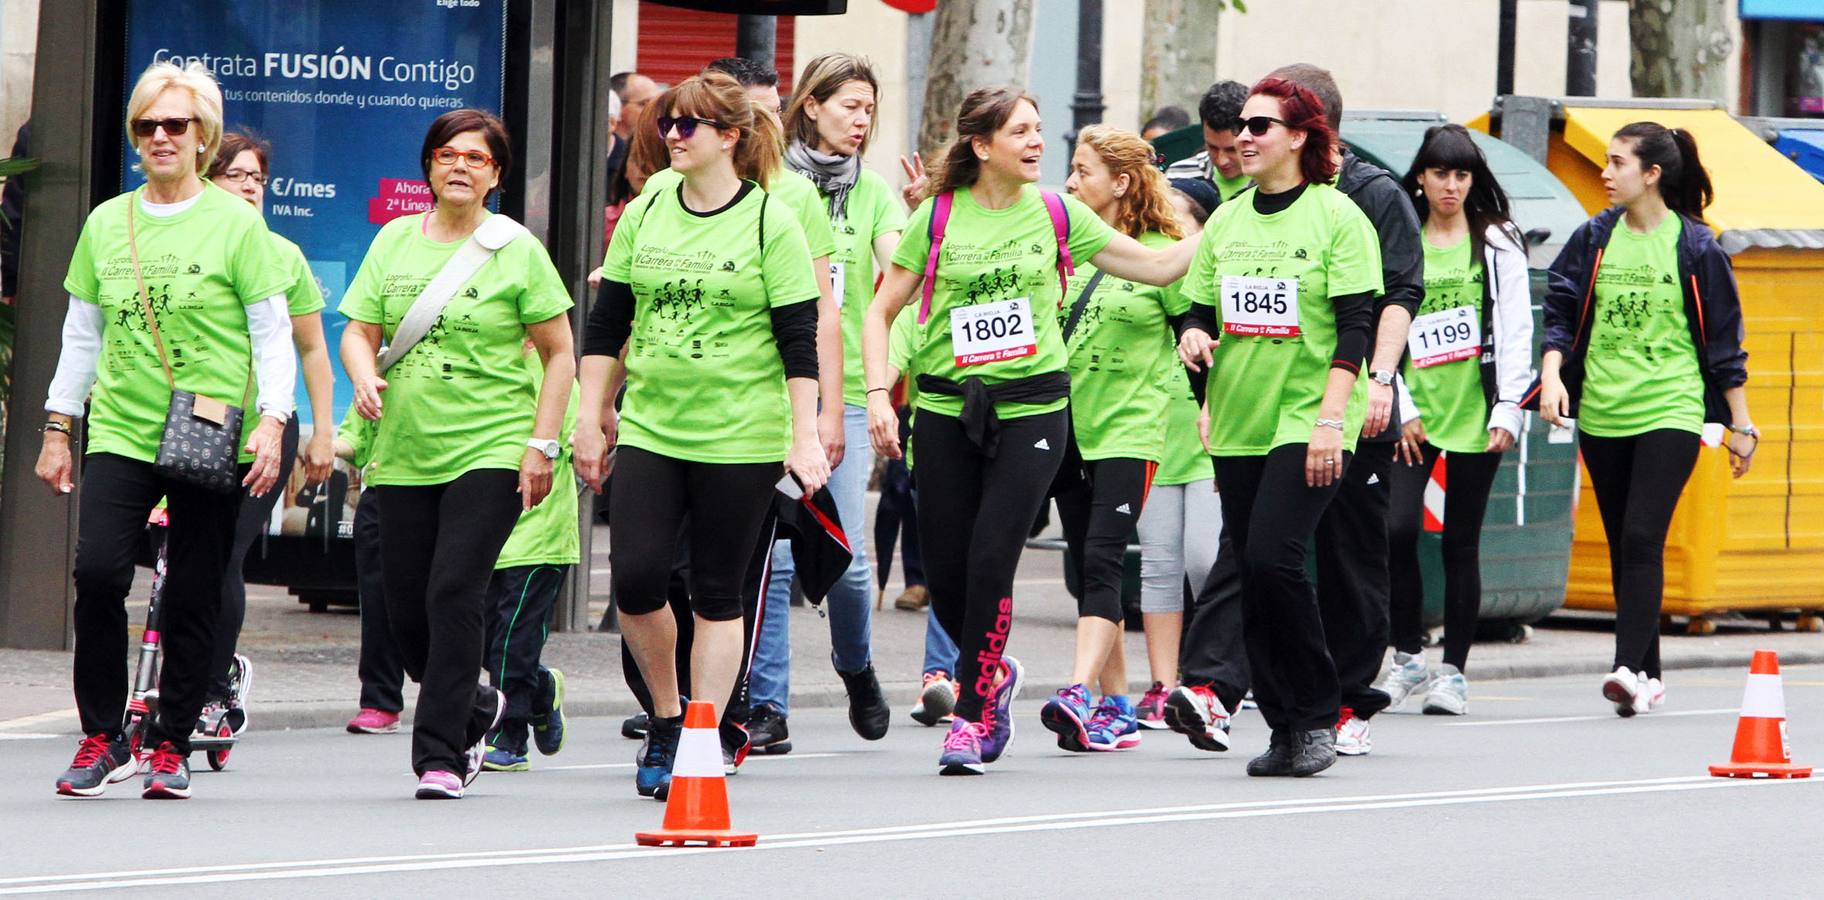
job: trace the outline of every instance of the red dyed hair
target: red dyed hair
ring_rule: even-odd
[[[1300,155],[1300,171],[1306,182],[1327,183],[1334,181],[1338,168],[1334,151],[1338,137],[1326,120],[1324,107],[1320,99],[1309,90],[1287,79],[1268,77],[1255,84],[1250,91],[1250,96],[1260,95],[1275,98],[1281,106],[1281,117],[1289,127],[1306,131],[1306,140]]]

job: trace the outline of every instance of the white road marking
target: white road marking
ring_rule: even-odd
[[[1604,715],[1593,715],[1453,722],[1442,723],[1444,727],[1495,727],[1589,721],[1601,721],[1621,718],[1613,713]],[[1646,714],[1649,718],[1658,718],[1739,714],[1739,709],[1735,707],[1725,708],[1657,712]]]
[[[1751,780],[1684,776],[1669,778],[1534,785],[1433,792],[1276,800],[1025,816],[818,832],[766,835],[753,850],[773,850],[1142,825],[1181,822],[1283,816],[1737,788],[1824,784],[1824,780]],[[713,848],[643,848],[631,843],[557,848],[288,861],[11,878],[0,879],[0,895],[98,890],[134,887],[282,880],[548,864],[570,864],[729,851]]]
[[[71,718],[78,718],[78,711],[74,708],[59,710],[0,721],[0,730],[25,727]]]
[[[40,740],[64,737],[64,735],[49,733],[15,732],[0,732],[0,741],[17,740]]]
[[[786,761],[804,759],[834,758],[846,755],[841,753],[819,753],[776,755],[770,755],[751,752],[744,764],[760,760],[773,760]],[[621,769],[635,767],[636,763],[609,763],[605,764],[585,764],[558,766],[539,766],[539,771],[555,771]]]

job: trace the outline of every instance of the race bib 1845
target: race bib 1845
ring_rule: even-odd
[[[1247,336],[1295,337],[1300,335],[1298,295],[1299,283],[1296,279],[1238,276],[1223,276],[1221,289],[1223,326],[1224,334]]]
[[[953,308],[950,314],[955,363],[960,367],[1023,357],[1037,354],[1036,337],[1029,299],[1025,297]]]
[[[1464,305],[1421,315],[1414,319],[1409,330],[1408,344],[1413,365],[1417,368],[1424,368],[1477,357],[1481,349],[1480,321],[1473,305]]]

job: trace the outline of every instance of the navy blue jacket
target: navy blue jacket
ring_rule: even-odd
[[[1747,379],[1743,318],[1731,261],[1706,225],[1686,217],[1677,248],[1678,275],[1684,298],[1684,309],[1704,384],[1705,421],[1729,424],[1732,420],[1723,391],[1744,385]],[[1608,243],[1623,213],[1619,206],[1602,211],[1574,232],[1548,271],[1548,293],[1543,304],[1544,351],[1558,350],[1564,355],[1560,375],[1569,395],[1571,417],[1577,416],[1584,376],[1584,361],[1594,321],[1596,276]],[[1524,408],[1538,409],[1539,387],[1537,381],[1521,403]]]

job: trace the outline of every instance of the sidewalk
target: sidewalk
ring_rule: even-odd
[[[241,648],[256,664],[251,720],[253,729],[340,727],[356,711],[359,622],[352,610],[313,615],[278,588],[252,587]],[[1029,549],[1024,555],[1016,589],[1016,622],[1008,649],[1027,666],[1026,703],[1064,686],[1070,674],[1075,632],[1075,602],[1064,589],[1059,552]],[[1527,644],[1479,643],[1472,652],[1470,674],[1476,681],[1601,672],[1609,670],[1613,647],[1612,620],[1603,616],[1567,612],[1539,624]],[[66,652],[0,650],[0,739],[9,734],[76,734],[77,722],[70,694],[71,656]],[[626,715],[638,708],[621,675],[619,637],[612,633],[551,634],[544,661],[565,671],[571,715]],[[1773,648],[1786,665],[1824,662],[1824,635],[1769,631],[1764,623],[1725,623],[1710,638],[1668,634],[1661,639],[1665,669],[1745,666],[1755,648]],[[894,610],[890,604],[901,588],[897,564],[885,607],[873,615],[874,662],[901,726],[920,685],[925,614]],[[846,702],[842,684],[828,664],[828,625],[813,608],[792,609],[793,665],[792,704],[796,707],[839,706]],[[1138,632],[1125,635],[1132,690],[1141,692],[1148,683],[1144,640]],[[149,575],[143,571],[129,602],[136,640]],[[606,538],[597,539],[596,583],[606,591]],[[410,705],[416,688],[407,682],[407,701]],[[591,604],[598,621],[604,602]]]

